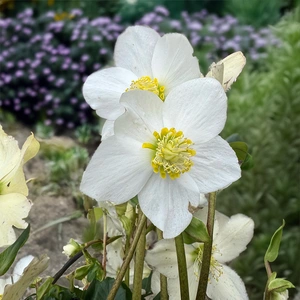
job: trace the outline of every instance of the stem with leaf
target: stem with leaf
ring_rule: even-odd
[[[120,270],[107,298],[107,300],[114,300],[118,290],[122,282],[124,276],[132,258],[136,248],[138,242],[142,231],[144,227],[145,223],[147,219],[145,215],[143,214],[139,221],[138,225],[137,226],[136,232],[131,245],[129,249],[128,253],[122,265]]]
[[[134,275],[134,279],[133,290],[132,299],[135,300],[140,300],[141,298],[142,284],[144,264],[145,251],[146,235],[146,228],[145,223],[137,244],[135,256]],[[141,210],[139,210],[139,218],[140,220],[143,215],[143,214]]]
[[[168,298],[167,281],[167,277],[162,274],[160,274],[160,290],[161,288],[160,295],[160,299],[163,300],[168,300],[169,296]],[[158,240],[162,240],[163,239],[163,235],[162,231],[157,228],[156,229]]]
[[[207,225],[207,230],[210,238],[209,241],[204,243],[204,248],[201,268],[200,277],[197,294],[196,299],[199,300],[205,300],[206,298],[206,293],[209,275],[211,258],[212,249],[213,241],[213,235],[214,223],[216,203],[216,192],[213,192],[209,194],[208,206]]]
[[[176,251],[177,255],[178,267],[179,276],[180,286],[181,299],[185,299],[188,300],[189,298],[189,289],[188,280],[187,269],[185,251],[183,237],[182,233],[176,237],[175,238]]]

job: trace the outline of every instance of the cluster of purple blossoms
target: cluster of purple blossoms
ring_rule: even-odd
[[[72,128],[79,125],[96,120],[92,111],[83,99],[81,90],[83,83],[89,74],[112,62],[114,45],[118,36],[128,24],[123,24],[119,16],[112,18],[103,16],[90,20],[82,14],[81,10],[75,9],[60,19],[53,11],[35,18],[31,9],[27,9],[14,18],[0,19],[0,42],[2,49],[0,56],[0,107],[13,112],[21,121],[34,123],[38,121],[43,121],[45,125],[60,128]],[[242,50],[251,60],[259,60],[263,58],[266,46],[277,42],[266,28],[256,32],[251,26],[241,26],[235,18],[228,16],[221,18],[214,15],[210,15],[204,10],[190,15],[184,11],[180,20],[170,19],[168,9],[158,5],[155,10],[143,16],[136,24],[149,26],[161,33],[176,32],[185,34],[191,42],[200,61],[208,60],[210,62],[215,61],[237,50]]]
[[[8,18],[0,20],[0,42],[2,49],[0,56],[0,106],[12,112],[22,121],[32,123],[39,121],[43,121],[45,125],[60,128],[72,128],[78,125],[93,121],[93,113],[89,106],[84,101],[81,90],[86,77],[112,60],[114,43],[119,35],[124,29],[118,17],[114,18],[102,17],[92,20],[82,16],[82,12],[78,10],[72,10],[66,19],[59,21],[55,21],[56,13],[50,12],[34,19],[32,9],[27,9],[14,18]]]
[[[258,62],[266,56],[266,46],[277,46],[279,42],[272,34],[270,30],[265,28],[256,31],[252,26],[247,26],[239,24],[238,20],[230,15],[219,17],[213,14],[210,14],[204,9],[199,12],[189,14],[183,11],[179,20],[171,19],[169,11],[164,7],[158,6],[151,12],[144,15],[136,24],[148,26],[162,33],[173,32],[178,32],[186,35],[196,51],[197,56],[200,60],[216,61],[227,56],[231,53],[237,51],[242,51],[251,61]],[[205,56],[201,59],[200,55]]]

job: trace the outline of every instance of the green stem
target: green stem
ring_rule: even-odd
[[[128,266],[127,270],[126,268],[125,277],[125,283],[129,288],[130,280],[130,266]],[[126,236],[125,251],[125,258],[127,255],[129,250],[130,242],[130,235],[128,235]]]
[[[102,267],[104,272],[103,277],[104,279],[106,276],[106,255],[107,237],[107,214],[105,210],[103,210],[103,250]]]
[[[196,299],[197,300],[205,300],[206,298],[206,293],[209,275],[211,258],[212,249],[213,241],[213,233],[215,213],[216,201],[216,192],[213,192],[209,194],[208,206],[207,225],[207,230],[210,237],[210,239],[208,242],[204,243],[204,247],[202,261],[200,276],[200,277]]]
[[[162,274],[160,274],[160,299],[163,300],[167,300],[169,299],[168,295],[167,282],[167,277]],[[158,240],[162,240],[163,239],[163,235],[162,231],[157,228],[156,227],[157,237],[158,235]]]
[[[132,300],[140,300],[141,298],[142,284],[144,264],[145,251],[146,235],[146,228],[145,223],[137,244],[135,256],[134,275],[133,289]],[[141,210],[139,210],[139,218],[140,220],[143,215],[143,214]]]
[[[131,245],[129,249],[128,253],[123,263],[115,281],[109,294],[107,298],[107,300],[114,300],[115,297],[117,293],[118,289],[122,282],[123,278],[132,258],[136,248],[139,239],[145,223],[147,218],[144,214],[140,219],[138,224],[137,227],[136,232]]]
[[[182,234],[181,234],[176,237],[175,238],[176,251],[177,255],[178,267],[179,276],[180,286],[181,299],[189,300],[189,289],[188,282],[187,269],[185,251],[183,238]]]

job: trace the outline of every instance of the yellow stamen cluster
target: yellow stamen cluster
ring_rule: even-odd
[[[214,245],[212,248],[212,252],[210,264],[210,276],[212,276],[217,282],[223,273],[223,268],[221,264],[214,258],[214,253],[216,253],[218,251],[216,247]],[[196,277],[199,277],[200,275],[200,271],[202,263],[203,253],[203,244],[200,244],[197,250],[196,249],[197,255],[197,256],[194,263],[194,273]]]
[[[156,144],[147,143],[143,143],[142,147],[151,149],[155,151],[154,159],[153,157],[152,161],[152,165],[154,173],[159,173],[162,178],[166,178],[167,174],[169,175],[171,179],[176,179],[182,174],[190,170],[193,165],[193,163],[190,157],[196,155],[196,150],[189,148],[193,143],[190,139],[184,138],[184,135],[182,131],[176,131],[175,128],[167,129],[169,128],[163,128],[159,134],[156,130],[153,134],[156,139]]]
[[[162,101],[166,100],[165,99],[165,95],[164,93],[165,91],[165,87],[159,85],[157,78],[152,79],[148,76],[144,76],[135,81],[133,80],[131,83],[130,87],[125,90],[126,92],[130,90],[135,90],[137,89],[144,90],[152,92],[158,96],[159,96]]]

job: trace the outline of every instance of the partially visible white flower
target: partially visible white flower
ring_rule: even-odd
[[[143,212],[155,226],[162,230],[165,238],[172,238],[181,233],[190,223],[192,216],[188,209],[190,204],[195,207],[199,206],[204,197],[200,197],[201,193],[207,193],[222,189],[238,179],[241,173],[237,158],[230,145],[218,135],[223,128],[226,120],[227,99],[221,84],[214,79],[208,78],[200,78],[185,82],[171,91],[163,103],[159,97],[152,93],[138,90],[124,93],[121,98],[121,102],[127,111],[114,122],[115,135],[104,140],[96,151],[84,173],[80,188],[82,192],[100,202],[108,200],[116,204],[124,203],[138,194],[139,203]]]
[[[18,261],[13,270],[13,272],[11,276],[3,279],[0,278],[0,298],[1,300],[4,293],[5,286],[8,284],[12,284],[18,281],[22,274],[24,270],[34,258],[32,255],[28,255],[28,256],[22,258]]]
[[[0,247],[11,244],[16,240],[16,236],[12,226],[22,229],[26,229],[27,224],[23,219],[28,216],[32,203],[27,197],[28,195],[28,190],[23,170],[23,165],[30,159],[36,155],[39,149],[39,144],[32,134],[26,140],[21,150],[19,148],[18,143],[12,136],[8,136],[3,130],[0,124],[0,222],[1,226],[0,235]]]
[[[49,261],[49,257],[47,255],[43,255],[39,258],[35,258],[31,256],[28,256],[21,260],[16,266],[14,271],[18,275],[15,277],[13,276],[14,281],[8,284],[5,284],[4,292],[2,298],[4,300],[17,300],[21,299],[23,295],[32,282],[37,278],[39,274],[43,272],[48,266]]]
[[[126,91],[138,89],[150,91],[159,96],[163,101],[170,91],[177,86],[186,81],[200,77],[200,72],[197,58],[193,56],[193,49],[186,37],[182,34],[174,33],[165,34],[162,38],[155,30],[142,26],[133,26],[128,28],[118,37],[114,52],[114,58],[116,66],[98,71],[89,76],[83,86],[83,94],[86,101],[96,112],[101,117],[110,120],[114,120],[124,112],[124,107],[119,102],[121,95]]]
[[[241,252],[245,250],[247,245],[253,237],[254,223],[250,218],[240,214],[235,215],[229,218],[220,213],[216,212],[213,246],[207,294],[210,299],[217,300],[222,300],[226,299],[235,300],[243,300],[248,298],[244,284],[239,276],[229,267],[226,264],[238,256]],[[155,271],[165,275],[168,279],[168,290],[170,299],[175,300],[180,299],[180,289],[178,273],[176,250],[174,239],[168,240],[161,240],[157,242],[153,249],[147,251],[145,260]],[[196,298],[197,291],[200,275],[201,263],[203,252],[203,243],[195,243],[190,245],[185,245],[190,298],[192,300]],[[152,285],[153,292],[159,292],[159,287],[158,274],[154,274]],[[199,218],[203,221],[206,221],[207,207],[195,214]]]
[[[81,250],[81,247],[78,242],[73,239],[70,239],[69,243],[63,247],[63,251],[62,253],[69,257],[71,257],[73,256]]]
[[[231,54],[220,61],[216,63],[213,63],[210,67],[210,69],[206,76],[207,77],[211,77],[217,79],[222,85],[225,91],[225,92],[229,90],[232,84],[234,83],[244,67],[246,63],[246,59],[242,52],[238,51]]]

